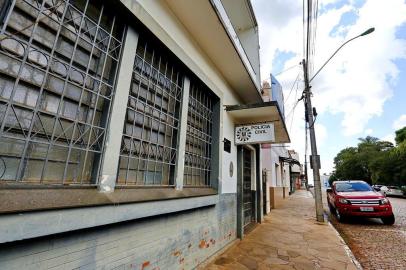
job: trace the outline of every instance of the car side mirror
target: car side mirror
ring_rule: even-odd
[[[326,190],[327,193],[332,193],[332,188],[330,187],[329,186]]]

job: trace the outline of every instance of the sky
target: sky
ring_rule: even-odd
[[[333,159],[340,150],[349,146],[356,146],[360,137],[372,136],[394,142],[394,134],[397,129],[406,126],[406,0],[319,0],[314,62],[314,72],[320,67],[341,44],[371,27],[375,27],[375,32],[352,41],[342,48],[311,83],[313,95],[312,102],[318,113],[315,125],[317,144],[321,160],[321,173],[330,173],[334,168]],[[302,163],[304,159],[304,106],[302,102],[294,106],[303,89],[303,75],[302,68],[299,64],[303,58],[303,29],[302,0],[252,0],[259,27],[261,68],[261,80],[269,80],[269,73],[274,74],[283,87],[285,102],[285,120],[291,140],[290,147],[299,152]],[[298,83],[294,82],[298,77]]]

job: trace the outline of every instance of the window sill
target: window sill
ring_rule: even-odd
[[[167,187],[145,188],[141,187],[133,188],[117,188],[113,193],[101,193],[94,187],[73,188],[35,187],[28,188],[26,187],[7,186],[0,184],[0,214],[11,213],[17,213],[42,210],[50,210],[72,208],[107,205],[115,205],[139,202],[155,201],[184,198],[196,197],[203,196],[216,195],[217,191],[212,188],[190,188],[186,187],[182,190],[176,190],[172,187]]]
[[[96,189],[80,190],[59,190],[41,189],[39,193],[34,190],[0,190],[1,202],[3,208],[8,200],[8,214],[1,215],[0,222],[0,243],[15,241],[83,229],[137,219],[188,210],[217,204],[219,199],[216,191],[212,189],[192,189],[186,188],[181,191],[161,188],[159,189],[121,189],[109,194],[98,193]],[[25,211],[34,210],[39,210],[39,206],[47,206],[49,210],[25,212],[20,212],[23,202]],[[64,199],[76,204],[68,206]],[[9,213],[13,209],[20,209],[18,213]],[[29,197],[23,198],[28,192],[33,192]],[[54,209],[62,207],[76,207],[68,209]],[[154,199],[149,191],[155,191]],[[32,199],[35,192],[37,200]],[[73,194],[74,198],[68,198]],[[39,199],[39,195],[44,197]]]

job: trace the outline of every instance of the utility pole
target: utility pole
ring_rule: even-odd
[[[303,67],[305,84],[305,89],[303,93],[302,98],[304,98],[305,106],[305,120],[308,127],[310,136],[311,152],[310,162],[313,170],[315,204],[316,206],[316,217],[318,222],[324,222],[322,199],[321,193],[320,172],[319,173],[320,165],[320,158],[317,152],[316,140],[315,136],[314,125],[314,117],[313,108],[311,102],[311,98],[310,83],[319,73],[326,65],[337,53],[341,48],[351,41],[363,36],[367,35],[375,31],[375,28],[372,27],[365,31],[359,35],[352,38],[343,43],[327,60],[315,73],[309,80],[308,75],[308,66],[304,58],[302,62]],[[310,55],[309,54],[309,30],[310,14],[309,12],[308,21],[308,26],[307,45],[306,47],[307,51],[306,56]],[[312,1],[308,1],[308,7],[309,3]]]
[[[305,119],[305,153],[304,162],[305,166],[304,170],[305,176],[305,182],[306,190],[309,190],[308,181],[308,177],[307,162],[307,158],[308,140],[307,136],[308,134],[307,130],[308,128],[307,122]],[[306,104],[304,104],[305,106],[305,113],[306,111]]]
[[[309,81],[308,74],[307,64],[304,58],[302,62],[304,73],[305,89],[303,95],[304,95],[305,109],[305,121],[308,122],[308,127],[310,135],[311,152],[312,154],[310,160],[311,165],[313,170],[314,190],[316,211],[316,217],[318,222],[324,222],[323,208],[322,201],[321,188],[319,168],[320,166],[320,159],[317,153],[316,139],[315,134],[314,127],[313,108],[311,102],[311,94]]]

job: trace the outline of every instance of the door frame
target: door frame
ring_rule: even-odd
[[[247,149],[251,151],[252,164],[251,173],[251,188],[255,196],[253,197],[254,211],[253,215],[255,218],[255,223],[261,223],[263,215],[262,207],[263,203],[262,192],[262,178],[260,162],[260,145],[238,145],[237,148],[237,237],[241,239],[244,237],[244,224],[243,201],[243,148]]]

